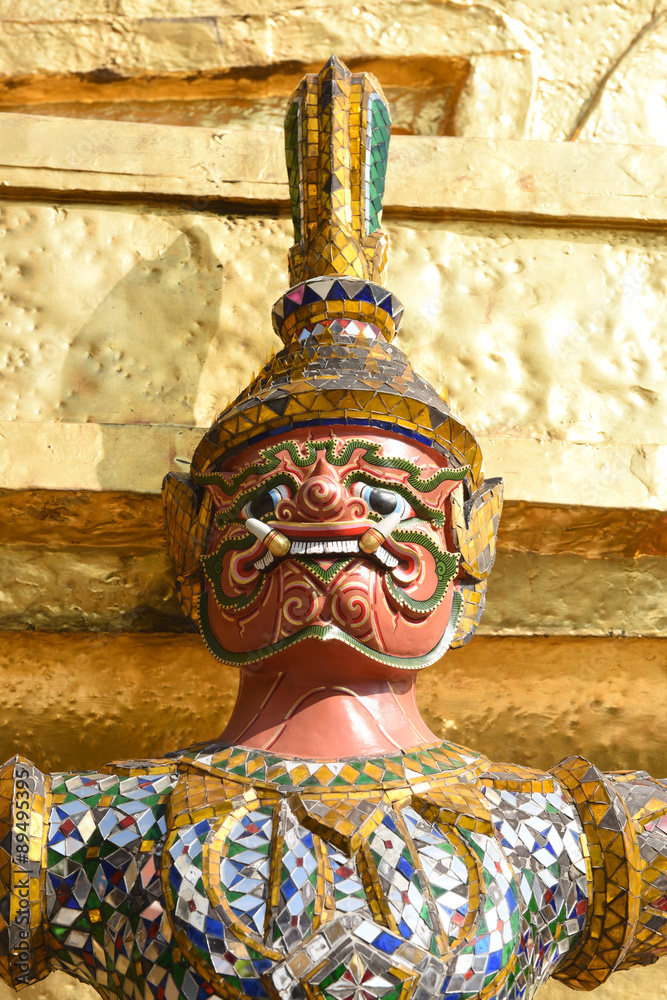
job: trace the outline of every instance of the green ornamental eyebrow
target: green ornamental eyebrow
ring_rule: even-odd
[[[404,484],[386,480],[372,474],[364,470],[354,470],[346,476],[344,481],[347,488],[358,482],[380,489],[387,489],[403,497],[414,509],[418,517],[432,522],[441,527],[445,520],[444,512],[430,505],[421,499],[419,491]],[[375,516],[371,510],[371,516],[374,520]]]
[[[279,452],[287,452],[296,467],[304,468],[314,463],[318,452],[325,451],[327,460],[331,465],[340,467],[348,464],[355,451],[363,449],[363,458],[369,466],[380,468],[393,468],[409,473],[407,484],[420,493],[429,493],[444,481],[462,482],[471,467],[466,465],[456,469],[448,467],[440,469],[426,480],[422,478],[423,470],[405,458],[379,455],[381,445],[359,438],[345,443],[338,454],[335,450],[341,445],[334,438],[324,440],[304,442],[302,454],[296,442],[285,440],[261,450],[259,461],[250,464],[230,478],[218,472],[203,474],[194,472],[193,479],[199,485],[215,485],[228,497],[235,496],[245,481],[253,475],[270,473],[280,465]]]
[[[300,484],[289,473],[279,472],[268,479],[264,479],[253,487],[237,496],[232,506],[223,512],[219,511],[216,515],[216,523],[219,528],[233,520],[239,520],[240,511],[256,497],[264,494],[276,486],[283,485],[290,486],[295,493],[298,489]]]

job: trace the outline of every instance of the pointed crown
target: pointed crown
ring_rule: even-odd
[[[481,478],[481,453],[474,437],[444,399],[415,372],[406,356],[391,343],[401,323],[404,307],[382,283],[386,272],[387,236],[379,227],[386,174],[390,128],[389,108],[376,79],[370,74],[353,74],[334,56],[318,75],[306,75],[289,101],[285,126],[286,154],[295,242],[288,255],[291,286],[273,307],[273,324],[284,345],[233,403],[225,409],[201,443],[193,459],[193,472],[204,473],[242,448],[283,430],[309,425],[344,424],[380,427],[427,444],[446,456],[453,466],[469,466],[472,488]]]

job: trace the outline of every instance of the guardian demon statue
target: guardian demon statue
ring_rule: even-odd
[[[403,309],[383,283],[388,242],[379,225],[390,128],[388,108],[376,80],[331,60],[318,76],[306,76],[290,101],[286,121],[286,149],[296,241],[289,258],[291,286],[273,309],[274,326],[285,345],[215,423],[197,448],[188,477],[166,476],[164,494],[170,549],[178,566],[181,603],[213,655],[242,672],[238,702],[221,738],[152,760],[114,763],[95,773],[44,775],[20,756],[5,764],[0,777],[1,974],[17,990],[58,968],[90,984],[102,995],[147,1000],[197,1000],[216,995],[232,1000],[515,1000],[532,996],[551,975],[575,989],[592,990],[617,969],[653,961],[667,949],[667,787],[642,773],[604,774],[583,759],[571,756],[547,774],[489,760],[430,734],[413,700],[416,673],[470,638],[481,616],[502,502],[501,481],[484,480],[480,450],[471,432],[393,344]]]

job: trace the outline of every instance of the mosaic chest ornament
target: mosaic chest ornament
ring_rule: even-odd
[[[221,738],[154,759],[114,762],[95,772],[45,775],[19,755],[0,768],[0,977],[18,990],[59,969],[93,986],[101,996],[141,1000],[247,1000],[517,1000],[533,996],[550,976],[578,990],[593,990],[616,970],[654,961],[667,951],[667,786],[642,772],[603,774],[585,759],[572,755],[547,773],[496,762],[430,734],[415,704],[416,673],[471,638],[481,618],[502,504],[502,481],[485,479],[479,445],[449,403],[421,378],[394,343],[403,307],[385,286],[387,238],[379,227],[390,129],[389,111],[377,81],[332,59],[318,76],[306,76],[289,102],[284,130],[295,242],[289,256],[290,288],[274,307],[272,322],[284,346],[218,418],[195,452],[188,475],[168,474],[163,488],[168,537],[183,609],[216,659],[240,668],[239,698]]]

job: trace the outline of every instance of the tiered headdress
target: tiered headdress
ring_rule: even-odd
[[[374,76],[352,73],[334,56],[318,75],[306,75],[290,100],[285,123],[286,154],[295,242],[289,254],[290,287],[273,308],[273,324],[285,347],[270,359],[250,385],[224,410],[198,446],[192,461],[190,480],[170,473],[165,479],[164,492],[170,549],[179,569],[179,592],[186,614],[194,621],[203,578],[200,565],[213,515],[210,497],[195,486],[200,477],[220,468],[235,454],[254,443],[304,427],[321,428],[331,424],[379,428],[422,442],[444,455],[453,467],[469,466],[462,488],[452,495],[451,541],[462,554],[457,585],[464,598],[464,611],[452,646],[462,645],[471,637],[483,610],[486,580],[495,556],[495,536],[502,503],[502,484],[498,479],[484,483],[481,454],[477,441],[443,397],[415,372],[407,358],[392,342],[402,320],[403,306],[383,285],[387,254],[387,236],[379,227],[386,172],[390,127],[389,107]]]

